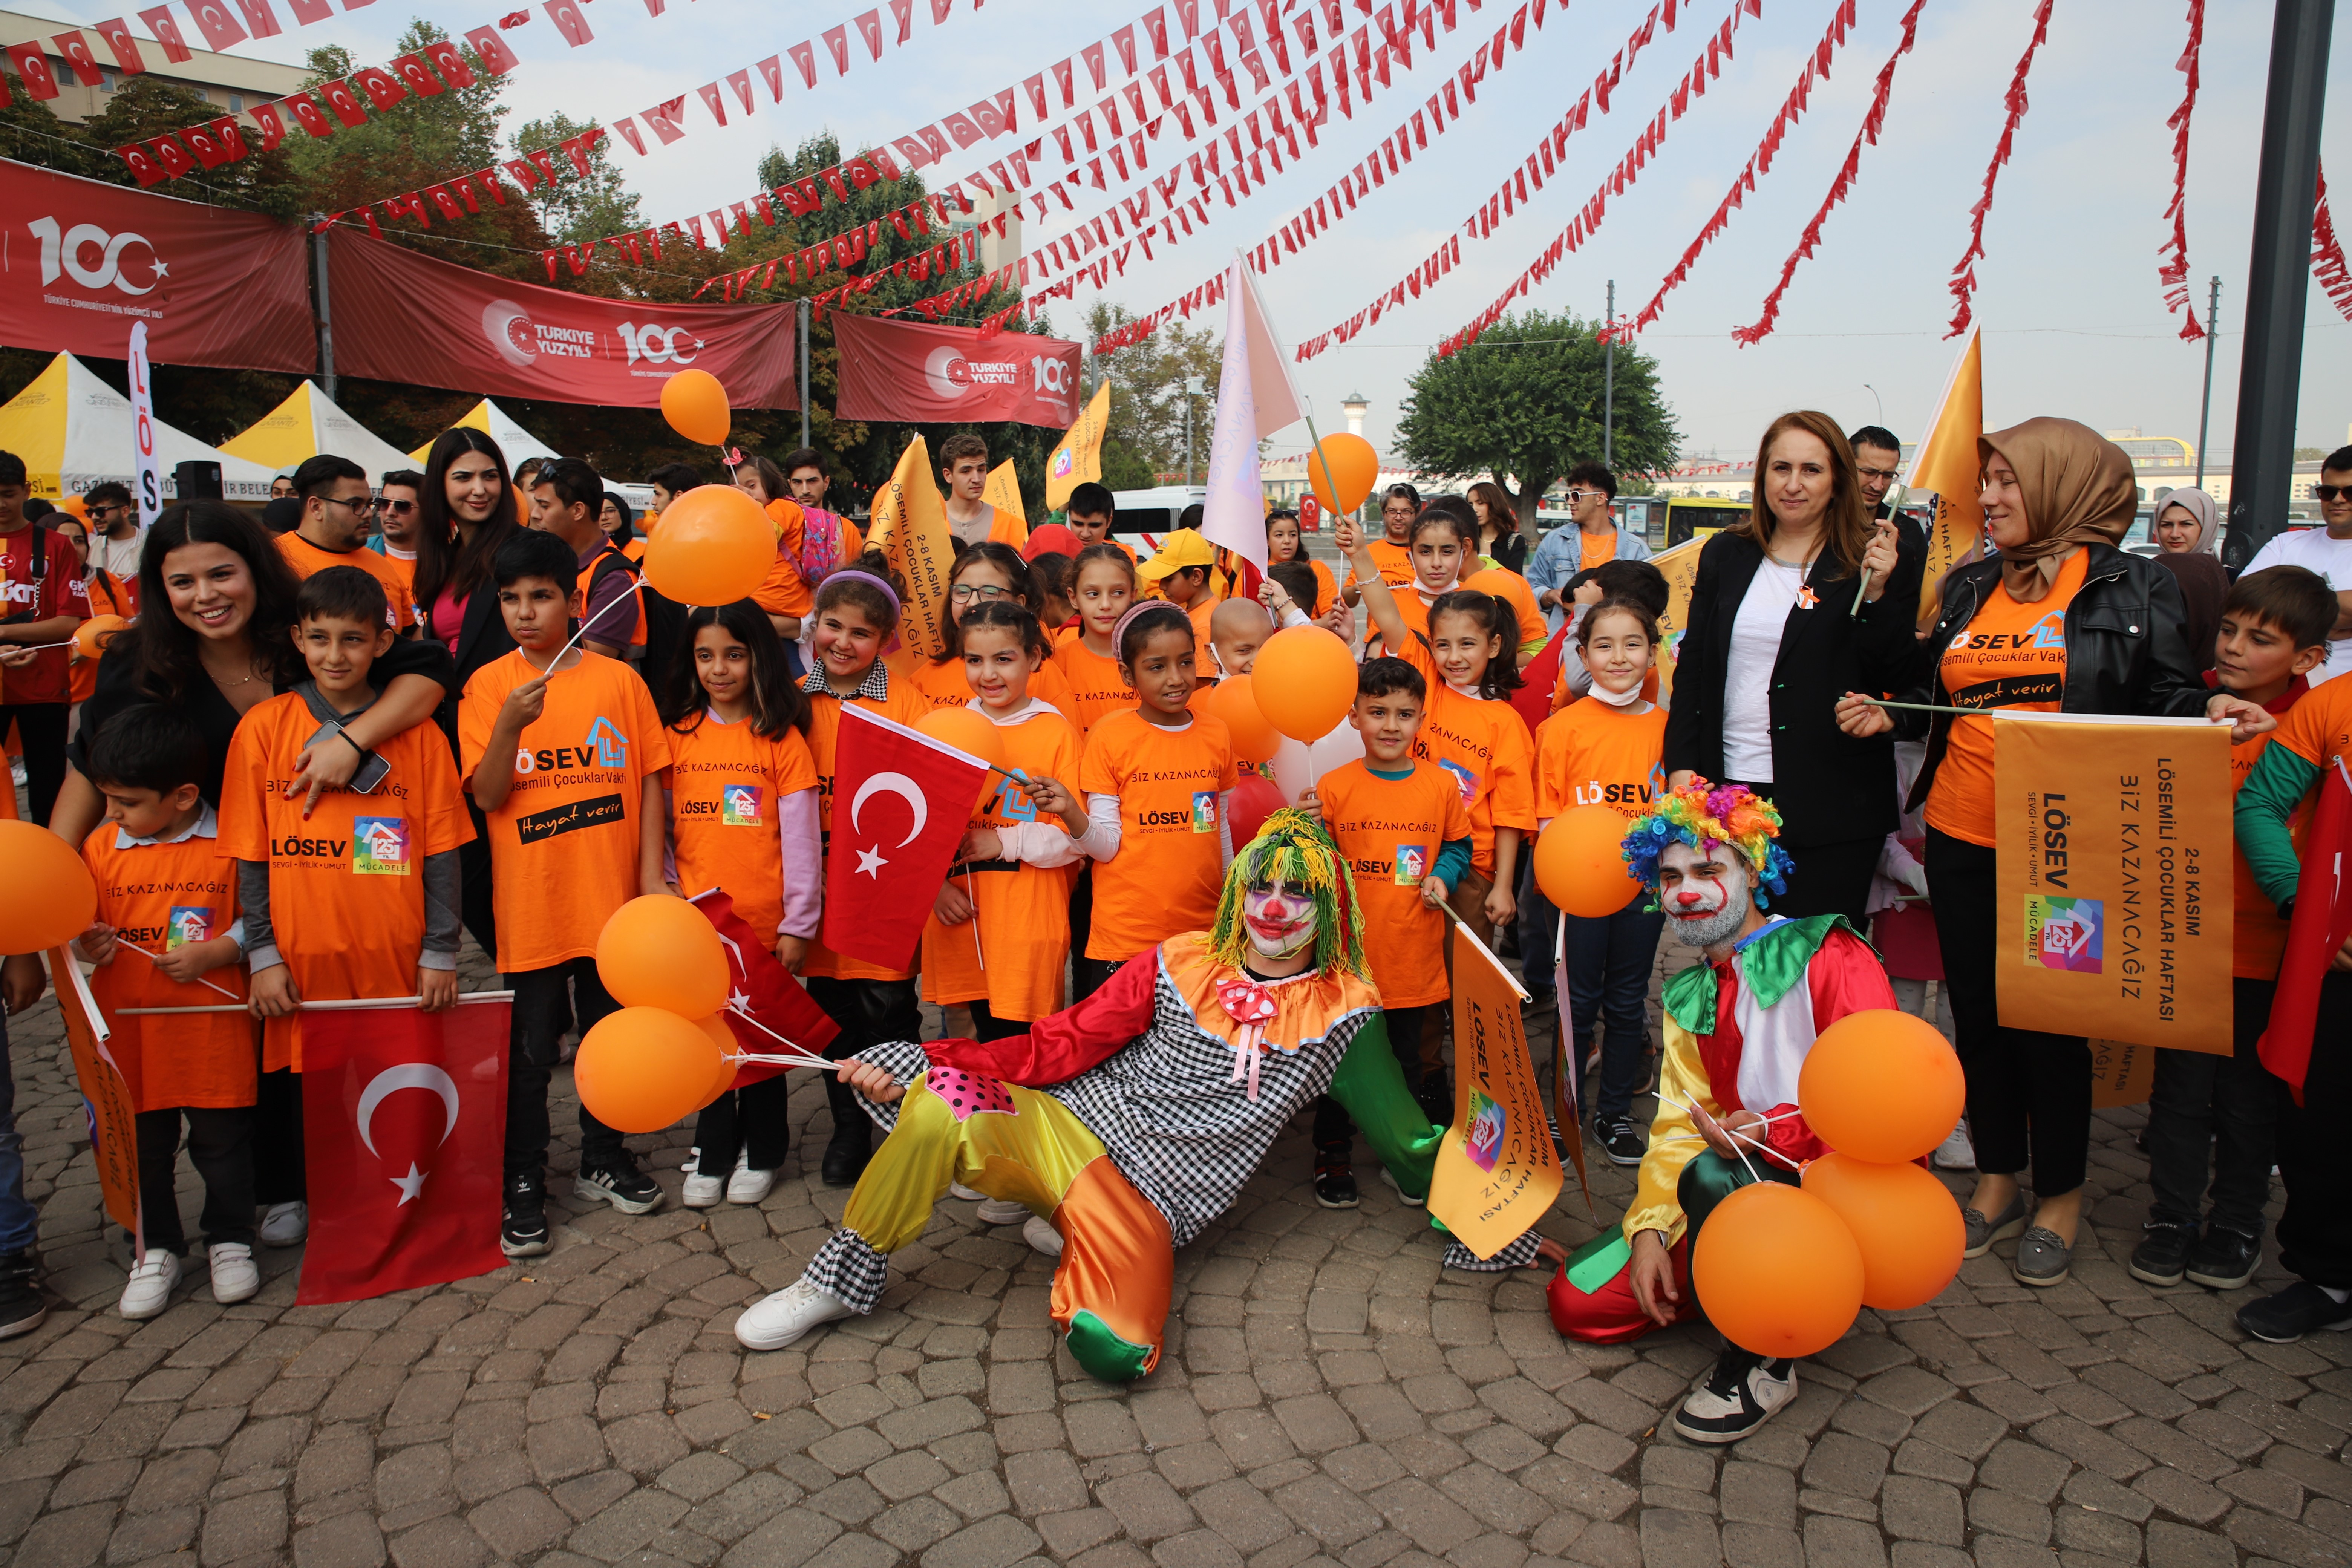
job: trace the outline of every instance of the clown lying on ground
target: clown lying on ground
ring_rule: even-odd
[[[1777,843],[1780,816],[1743,786],[1709,787],[1703,780],[1659,798],[1624,837],[1627,862],[1669,914],[1669,931],[1706,957],[1666,982],[1662,997],[1666,1016],[1656,1111],[1633,1202],[1619,1230],[1605,1232],[1573,1256],[1549,1291],[1554,1323],[1566,1336],[1591,1342],[1619,1343],[1700,1314],[1690,1279],[1690,1249],[1707,1215],[1731,1193],[1759,1177],[1795,1184],[1799,1164],[1827,1152],[1795,1109],[1800,1072],[1818,1032],[1849,1013],[1897,1006],[1875,952],[1837,915],[1790,920],[1764,912],[1770,893],[1783,892],[1791,859]],[[1714,1371],[1675,1415],[1676,1428],[1693,1442],[1730,1443],[1744,1437],[1795,1396],[1794,1365],[1727,1344]]]
[[[1347,866],[1312,816],[1276,811],[1228,870],[1213,931],[1175,936],[1127,963],[1092,997],[1005,1040],[883,1043],[861,1053],[844,1075],[889,1134],[857,1183],[843,1221],[796,1283],[748,1308],[737,1323],[738,1339],[751,1349],[782,1349],[822,1323],[872,1310],[885,1289],[887,1254],[918,1238],[952,1182],[1046,1215],[1063,1245],[1049,1311],[1075,1359],[1096,1377],[1121,1383],[1150,1373],[1159,1359],[1173,1275],[1173,1254],[1227,1208],[1292,1116],[1326,1091],[1342,1103],[1405,1194],[1426,1194],[1440,1135],[1405,1089],[1364,964],[1360,918]],[[1447,1266],[1503,1269],[1564,1255],[1530,1233],[1484,1263],[1452,1243]]]

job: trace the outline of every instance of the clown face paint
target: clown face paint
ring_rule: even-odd
[[[1316,907],[1306,890],[1280,881],[1246,888],[1242,903],[1243,919],[1253,951],[1263,959],[1278,962],[1294,959],[1312,946],[1318,928]]]
[[[1748,868],[1735,851],[1718,844],[1701,853],[1678,841],[1664,849],[1659,861],[1659,895],[1672,931],[1680,941],[1701,949],[1714,949],[1737,937],[1754,905]]]

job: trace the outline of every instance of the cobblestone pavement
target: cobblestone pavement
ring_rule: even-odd
[[[1092,1383],[1054,1345],[1045,1316],[1050,1265],[952,1200],[898,1265],[881,1310],[781,1353],[745,1353],[729,1330],[746,1301],[793,1279],[847,1198],[816,1183],[807,1137],[829,1126],[815,1083],[793,1095],[794,1153],[760,1208],[677,1208],[684,1130],[632,1141],[673,1194],[664,1211],[634,1219],[570,1202],[559,1173],[553,1253],[447,1287],[331,1308],[293,1306],[297,1252],[266,1252],[260,1297],[223,1310],[193,1277],[163,1317],[134,1325],[115,1316],[125,1248],[100,1232],[98,1190],[53,1003],[12,1021],[20,1117],[52,1287],[65,1303],[36,1334],[0,1344],[0,1565],[299,1563],[304,1568],[714,1563],[729,1568],[992,1568],[1037,1560],[1111,1568],[1591,1564],[1595,1568],[2225,1568],[2259,1561],[2326,1568],[2352,1562],[2352,1334],[2265,1347],[2234,1329],[2232,1298],[2137,1285],[2122,1268],[2146,1201],[2135,1111],[2102,1113],[2092,1163],[2096,1230],[2066,1286],[2032,1292],[1988,1256],[1927,1309],[1876,1314],[1800,1373],[1802,1395],[1754,1438],[1725,1454],[1683,1445],[1660,1423],[1714,1356],[1712,1336],[1689,1327],[1613,1350],[1565,1344],[1544,1315],[1539,1278],[1445,1274],[1425,1220],[1370,1178],[1355,1212],[1315,1206],[1304,1128],[1294,1129],[1233,1211],[1180,1255],[1167,1354],[1156,1373],[1124,1391]],[[1547,1228],[1573,1244],[1592,1233],[1572,1187]],[[1614,1216],[1632,1182],[1604,1163],[1594,1167],[1601,1214]]]

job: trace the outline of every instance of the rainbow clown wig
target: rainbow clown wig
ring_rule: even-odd
[[[1794,866],[1790,855],[1776,841],[1783,822],[1774,806],[1740,784],[1715,785],[1696,777],[1686,787],[1658,795],[1645,814],[1636,818],[1622,843],[1622,855],[1633,875],[1650,891],[1652,910],[1659,909],[1659,863],[1664,848],[1678,842],[1704,854],[1718,845],[1729,846],[1748,868],[1759,909],[1769,907],[1767,893],[1785,894],[1787,876]]]
[[[1236,854],[1227,871],[1211,936],[1211,955],[1219,962],[1239,967],[1249,943],[1240,908],[1246,889],[1281,881],[1308,893],[1317,911],[1314,962],[1318,973],[1338,968],[1367,982],[1370,978],[1364,955],[1361,913],[1346,860],[1316,816],[1294,807],[1271,812],[1255,837]]]

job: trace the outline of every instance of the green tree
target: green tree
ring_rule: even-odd
[[[1604,348],[1594,339],[1600,323],[1538,310],[1505,317],[1470,346],[1446,357],[1431,356],[1411,380],[1394,437],[1398,454],[1412,466],[1441,475],[1492,470],[1512,500],[1523,534],[1535,540],[1537,503],[1547,488],[1579,461],[1601,459],[1603,454]],[[1612,467],[1619,472],[1660,472],[1675,463],[1680,435],[1659,392],[1654,359],[1622,343],[1614,353]]]
[[[1222,344],[1207,329],[1172,320],[1147,337],[1113,352],[1107,359],[1113,391],[1103,456],[1105,483],[1115,489],[1143,488],[1182,480],[1185,460],[1186,405],[1191,404],[1192,425],[1192,482],[1200,482],[1205,474],[1210,431],[1222,363]],[[1125,308],[1097,300],[1084,317],[1088,337],[1097,338],[1133,319]],[[1182,386],[1188,378],[1199,378],[1207,392],[1188,399]]]
[[[627,190],[622,173],[613,159],[609,136],[599,138],[586,152],[590,173],[586,179],[580,178],[568,157],[561,153],[552,160],[561,176],[553,184],[543,184],[529,196],[541,226],[551,239],[568,243],[596,239],[646,226],[636,195]],[[578,121],[561,112],[525,122],[514,133],[511,145],[518,157],[539,150],[560,149],[560,143],[594,129],[594,121]]]
[[[80,126],[80,138],[107,153],[103,176],[121,184],[135,184],[135,176],[111,150],[221,119],[222,110],[194,89],[145,74],[119,78],[119,89],[108,97],[105,109]],[[300,174],[289,154],[290,140],[266,153],[259,149],[257,135],[249,127],[245,129],[247,156],[213,170],[195,169],[172,184],[173,194],[287,219],[305,210]],[[74,173],[93,174],[89,168],[72,168]]]

